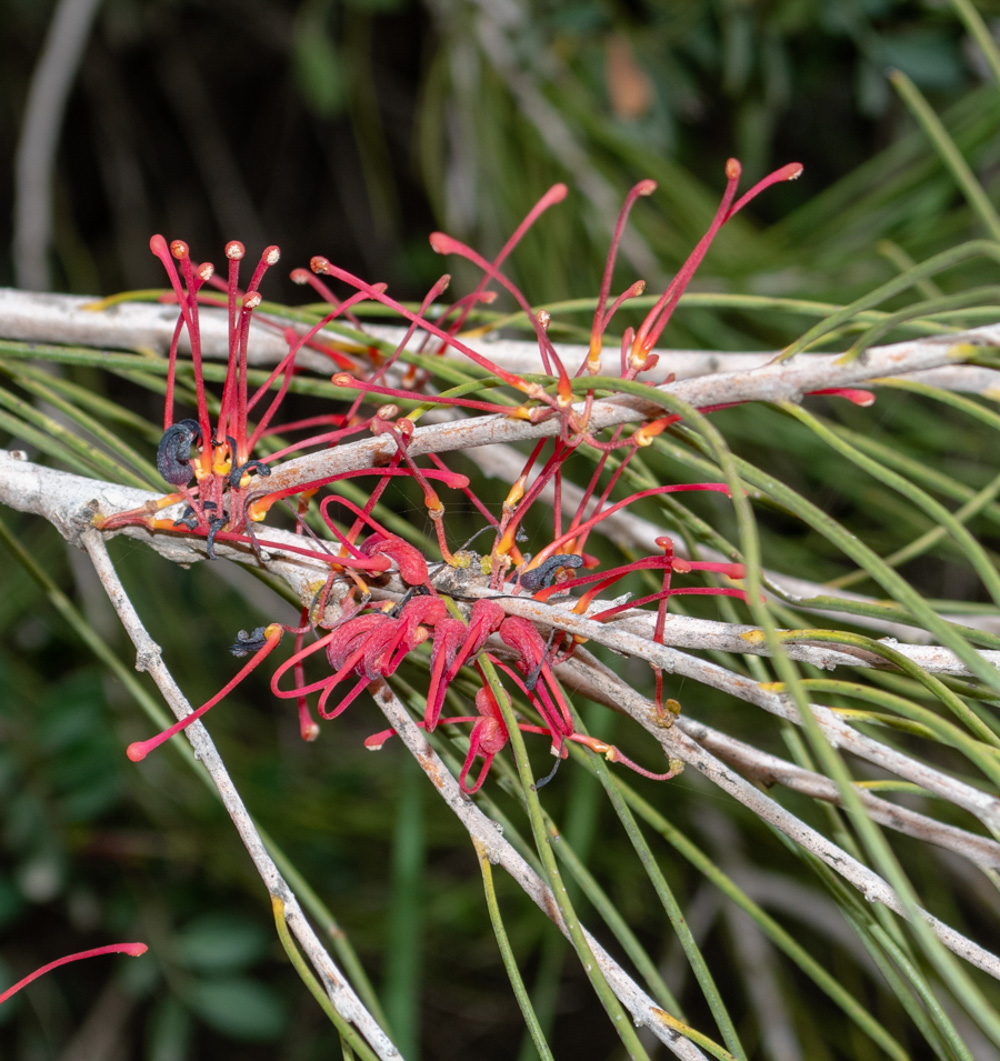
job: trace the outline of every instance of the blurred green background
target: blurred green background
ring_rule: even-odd
[[[569,184],[569,201],[549,212],[513,258],[510,270],[533,301],[594,295],[620,200],[637,179],[655,177],[660,191],[637,206],[618,272],[662,286],[703,232],[721,193],[725,158],[738,155],[750,182],[791,159],[806,165],[799,182],[770,191],[721,235],[692,290],[847,300],[895,274],[900,266],[983,233],[885,75],[898,67],[927,95],[989,193],[1000,177],[1000,99],[953,9],[942,3],[801,0],[613,3],[277,0],[109,0],[95,9],[58,131],[51,181],[51,238],[25,246],[22,214],[40,190],[15,179],[24,152],[29,90],[52,26],[75,5],[4,0],[0,55],[0,284],[92,294],[163,285],[147,241],[153,232],[187,240],[196,258],[220,260],[226,239],[282,246],[283,262],[265,286],[269,299],[301,298],[283,276],[317,252],[404,297],[418,300],[445,267],[426,242],[438,226],[491,254],[553,181]],[[145,939],[151,952],[141,960],[107,959],[63,970],[0,1010],[0,1056],[27,1060],[137,1057],[155,1061],[232,1057],[309,1061],[337,1051],[337,1039],[281,954],[269,922],[265,894],[223,812],[171,751],[132,766],[123,747],[151,730],[121,685],[84,649],[46,595],[60,590],[126,662],[130,651],[87,565],[38,520],[2,514],[52,585],[40,588],[23,566],[4,556],[0,651],[0,986],[55,956],[116,939]],[[483,908],[481,880],[465,836],[397,746],[371,756],[360,741],[381,724],[363,701],[309,746],[299,741],[294,714],[271,699],[263,677],[214,712],[210,727],[249,805],[337,916],[378,987],[400,1039],[430,1058],[515,1058],[524,1034]],[[192,702],[208,698],[234,670],[226,649],[237,629],[288,616],[287,605],[220,565],[183,572],[121,540],[112,549],[126,585]],[[574,968],[557,937],[503,879],[497,883],[529,982],[553,983],[556,1057],[614,1057],[615,1040]],[[546,803],[630,921],[641,925],[650,897],[631,880],[591,778],[567,769],[546,792]],[[761,902],[778,874],[797,875],[797,858],[733,806],[686,777],[671,783],[667,805],[674,825],[706,835],[722,860],[751,835]],[[668,341],[713,349],[768,349],[792,340],[806,325],[798,316],[696,308],[680,311]],[[737,966],[733,939],[704,880],[680,863],[667,871],[693,918],[718,919],[704,945],[718,967]],[[870,1057],[852,1037],[826,1042],[829,1002],[802,985],[802,1042],[808,1059]],[[795,443],[734,414],[727,425],[765,460]],[[697,992],[686,990],[676,947],[653,934],[642,942],[677,976],[693,1024],[706,1016]],[[790,918],[798,938],[850,978],[840,939]],[[934,436],[935,412],[929,405],[911,428],[914,452],[931,460],[952,440]],[[995,266],[973,262],[938,279],[943,290],[997,281]],[[955,440],[954,462],[976,486],[987,476],[973,442]],[[814,543],[791,540],[789,570],[827,572]],[[861,487],[838,481],[829,503],[864,509]],[[120,397],[121,387],[84,372],[78,381]],[[881,432],[900,414],[888,399],[874,421]]]

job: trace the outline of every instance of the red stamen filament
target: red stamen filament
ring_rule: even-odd
[[[265,631],[266,644],[256,651],[251,659],[223,689],[203,705],[156,736],[148,740],[130,744],[127,750],[128,758],[134,762],[140,762],[154,749],[201,717],[230,692],[276,647],[285,629],[280,624],[270,624]]]

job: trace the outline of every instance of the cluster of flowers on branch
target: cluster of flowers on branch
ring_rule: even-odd
[[[621,494],[629,463],[680,417],[654,414],[636,427],[591,430],[594,396],[614,391],[615,379],[600,375],[602,350],[616,312],[645,289],[640,280],[612,298],[613,269],[624,226],[635,200],[654,191],[653,181],[643,181],[628,194],[616,227],[598,296],[587,354],[575,369],[565,366],[548,334],[550,323],[501,271],[505,260],[540,214],[567,195],[559,184],[542,198],[492,262],[444,233],[430,237],[435,251],[467,258],[483,272],[477,289],[445,311],[436,306],[450,280],[444,275],[416,310],[392,299],[383,284],[370,284],[320,257],[292,278],[311,285],[330,308],[305,332],[263,316],[266,325],[283,328],[288,351],[259,387],[250,388],[247,355],[251,320],[260,305],[260,279],[278,259],[277,247],[266,248],[245,290],[238,286],[242,244],[227,245],[228,277],[217,279],[211,266],[192,263],[186,244],[154,237],[150,247],[165,266],[180,314],[172,345],[158,469],[174,491],[147,507],[106,517],[98,525],[107,532],[139,522],[156,532],[203,538],[210,559],[220,541],[253,550],[262,565],[268,546],[307,557],[327,573],[302,603],[298,626],[275,624],[241,632],[232,652],[251,658],[220,693],[168,730],[128,749],[135,761],[213,707],[290,634],[294,651],[274,670],[270,687],[277,698],[297,701],[303,738],[314,739],[319,729],[312,712],[327,721],[344,712],[372,682],[390,679],[426,641],[429,651],[419,653],[428,671],[423,727],[471,724],[470,747],[459,778],[466,793],[477,791],[509,737],[509,719],[525,731],[547,736],[557,760],[576,741],[649,777],[668,778],[629,761],[617,748],[578,733],[555,669],[577,650],[577,639],[504,612],[505,597],[526,595],[607,622],[627,608],[656,608],[656,638],[662,640],[669,598],[683,593],[743,596],[740,564],[690,561],[675,556],[671,537],[656,537],[651,554],[603,571],[587,543],[608,516],[650,497],[689,491],[729,492],[725,482],[671,483]],[[557,420],[558,431],[534,445],[519,474],[497,505],[473,492],[467,477],[449,469],[439,454],[417,459],[409,450],[421,412],[437,408],[454,415],[502,416],[530,422]],[[634,382],[658,361],[653,349],[718,230],[751,199],[772,184],[799,176],[797,163],[780,168],[736,200],[740,166],[730,159],[724,196],[709,230],[637,328],[626,328],[620,339],[620,381]],[[490,285],[506,290],[524,311],[537,337],[541,372],[528,378],[505,369],[461,341],[470,314],[496,296]],[[288,456],[333,447],[368,433],[391,437],[396,450],[388,463],[268,489],[271,469]],[[357,395],[330,414],[279,424],[276,419],[296,371],[296,356],[305,346],[330,358],[333,382]],[[359,327],[352,307],[375,300],[409,323],[406,335],[389,356],[344,351],[323,329],[345,317]],[[382,524],[375,512],[391,479],[405,478],[418,487],[437,539],[433,557]],[[226,306],[230,341],[227,376],[217,405],[208,396],[202,370],[198,312],[205,305]],[[459,355],[487,374],[480,385],[436,393],[431,372],[406,363],[405,351],[419,329],[433,354]],[[453,547],[439,490],[474,506],[493,542],[483,555]],[[183,331],[191,347],[196,416],[175,420],[178,346]],[[590,474],[575,512],[565,516],[561,500],[566,466],[581,448],[588,452]],[[543,497],[553,497],[551,534],[533,556],[523,551],[525,517]],[[261,523],[277,504],[293,515],[299,544],[270,542]],[[640,571],[656,578],[654,593],[595,604],[598,596]],[[440,572],[460,568],[477,583],[478,595],[465,597],[446,588]],[[337,492],[337,483],[352,476],[374,484],[361,506]],[[730,584],[676,585],[676,577],[705,571],[728,579]],[[449,689],[475,704],[474,714],[445,715]],[[665,725],[671,718],[657,671],[655,704]],[[392,729],[368,738],[369,748],[382,747]],[[348,297],[337,298],[327,280],[346,285]],[[305,436],[262,449],[261,440]]]

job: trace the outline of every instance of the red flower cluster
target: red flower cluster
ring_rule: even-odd
[[[391,678],[409,655],[429,642],[427,697],[422,726],[430,733],[440,724],[472,723],[470,746],[459,780],[467,793],[477,791],[509,737],[509,719],[526,731],[546,735],[556,756],[565,758],[568,741],[577,741],[650,777],[671,777],[647,772],[601,741],[578,734],[555,671],[576,649],[576,640],[556,631],[546,639],[533,623],[505,612],[503,597],[528,594],[540,602],[580,590],[570,607],[596,620],[610,621],[624,609],[657,605],[656,639],[662,640],[669,596],[685,593],[745,595],[737,585],[675,587],[673,576],[700,570],[738,581],[744,574],[739,564],[691,562],[674,556],[671,538],[656,538],[659,552],[601,572],[585,545],[601,521],[646,498],[684,491],[729,492],[724,483],[664,484],[612,500],[634,456],[680,417],[653,416],[634,430],[591,431],[591,416],[596,390],[613,390],[614,380],[599,376],[605,335],[619,307],[644,291],[639,281],[611,299],[612,272],[624,226],[635,200],[654,191],[653,181],[634,186],[624,203],[608,255],[585,360],[571,374],[548,337],[548,315],[532,312],[528,301],[500,269],[530,224],[567,193],[561,184],[544,196],[492,262],[443,233],[430,238],[435,251],[460,255],[482,269],[482,282],[471,294],[431,321],[429,309],[449,283],[443,276],[416,311],[390,298],[383,285],[368,283],[319,257],[292,278],[311,285],[332,309],[304,334],[285,328],[288,353],[255,391],[248,387],[247,353],[250,319],[260,303],[259,283],[279,252],[267,247],[245,292],[237,287],[242,245],[228,244],[229,274],[225,284],[214,282],[211,267],[192,264],[185,244],[155,237],[150,244],[167,271],[180,315],[171,350],[163,436],[157,466],[175,490],[153,506],[104,519],[105,530],[141,521],[152,529],[204,538],[211,558],[217,542],[269,545],[253,528],[277,502],[297,501],[298,528],[312,496],[349,476],[370,476],[376,484],[363,508],[332,492],[317,507],[330,539],[311,537],[295,549],[329,571],[323,591],[303,606],[298,627],[267,626],[241,636],[232,651],[252,657],[225,688],[181,723],[128,751],[136,760],[218,702],[274,649],[285,631],[295,634],[294,652],[274,671],[270,686],[277,698],[297,700],[303,736],[311,740],[319,733],[308,704],[315,694],[319,717],[329,720],[343,712],[371,683]],[[534,421],[557,418],[557,435],[537,442],[495,514],[438,456],[422,467],[409,451],[415,424],[390,403],[363,414],[363,402],[410,399],[418,392],[425,403]],[[424,553],[377,522],[372,512],[394,476],[417,483],[437,535],[440,557],[452,567],[469,563],[469,553],[451,553],[438,485],[463,492],[493,528],[492,546],[480,560],[484,575],[472,608],[441,590]],[[658,361],[653,349],[720,227],[766,187],[799,176],[797,163],[777,170],[736,200],[740,165],[730,159],[724,196],[709,230],[637,329],[626,328],[620,343],[620,380],[631,383]],[[325,429],[277,453],[252,457],[287,393],[298,353],[305,345],[325,352],[335,366],[334,383],[359,391],[346,411],[283,425],[286,431]],[[474,306],[492,301],[491,282],[510,292],[532,322],[547,383],[506,370],[461,342],[460,331]],[[417,328],[437,344],[435,352],[461,354],[519,395],[516,407],[428,390],[429,372],[407,369],[399,386],[391,386],[389,373]],[[388,464],[267,491],[264,482],[276,460],[305,448],[328,447],[365,430],[393,438],[396,453]],[[356,322],[351,308],[363,300],[376,300],[410,323],[406,335],[390,358],[362,362],[326,345],[321,329],[340,316]],[[225,293],[230,329],[229,362],[217,419],[210,421],[201,361],[199,306],[219,298],[206,290],[214,285]],[[185,330],[191,348],[197,398],[196,417],[174,421],[174,382],[178,342]],[[564,519],[563,470],[583,443],[600,454],[573,514]],[[526,515],[545,496],[555,511],[551,537],[532,557],[519,549]],[[626,603],[594,604],[598,594],[641,571],[659,572],[659,590]],[[446,693],[463,670],[476,676],[475,716],[442,717]],[[483,672],[488,659],[537,717],[518,716]],[[320,276],[344,282],[353,293],[338,300]],[[344,583],[335,617],[326,614],[334,583]],[[179,520],[161,518],[161,510],[182,501],[186,507]],[[369,737],[367,746],[380,748],[393,730]],[[662,676],[657,672],[656,709],[663,710]],[[395,596],[384,591],[386,576],[395,576]],[[868,402],[869,394],[843,392],[852,401]],[[322,676],[306,679],[306,668],[324,667]]]

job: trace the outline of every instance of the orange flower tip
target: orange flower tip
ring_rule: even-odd
[[[265,639],[269,641],[279,639],[283,636],[284,628],[281,624],[276,623],[272,623],[265,628],[264,635]]]
[[[674,557],[671,562],[671,566],[673,570],[679,573],[689,573],[692,569],[690,563],[684,559],[679,557]]]
[[[215,271],[214,266],[209,262],[205,262],[200,265],[196,271],[198,276],[203,282],[207,282],[213,276]]]
[[[292,282],[298,285],[303,285],[308,282],[309,276],[309,271],[300,267],[293,270],[290,274],[290,278]]]
[[[499,292],[491,290],[492,291],[486,291],[479,293],[477,300],[485,305],[490,305],[496,301],[499,295]]]
[[[396,421],[396,429],[406,438],[410,438],[413,434],[415,427],[414,422],[410,419],[406,417],[402,417]]]
[[[450,236],[442,232],[435,231],[429,235],[429,242],[432,249],[435,253],[442,254],[448,254],[452,252],[457,242]]]
[[[551,316],[550,312],[544,309],[540,309],[536,315],[536,319],[538,323],[543,329],[547,331],[551,322]]]
[[[400,411],[397,405],[389,403],[382,406],[377,410],[376,417],[382,420],[392,420],[399,416]]]
[[[725,167],[725,174],[728,181],[737,180],[741,176],[742,170],[742,166],[738,159],[731,158],[727,160]]]
[[[310,259],[310,268],[313,272],[319,274],[324,273],[329,273],[331,269],[331,265],[328,259],[322,256],[315,256]]]
[[[225,247],[225,254],[228,260],[240,261],[244,257],[245,251],[244,245],[239,241],[234,240],[227,243]]]
[[[672,549],[673,545],[673,542],[671,538],[667,536],[656,537],[654,541],[657,546],[664,549]]]
[[[275,499],[272,495],[268,495],[255,501],[248,506],[247,515],[251,522],[262,522],[274,503]]]
[[[279,262],[281,254],[280,249],[277,245],[269,245],[262,253],[261,260],[269,266],[274,266]]]
[[[170,243],[169,248],[173,257],[179,260],[183,260],[189,257],[189,247],[183,240],[175,240]]]
[[[302,739],[306,742],[313,742],[318,738],[320,731],[318,724],[313,721],[301,728],[301,733]]]
[[[357,387],[358,381],[354,376],[349,373],[337,373],[332,376],[331,381],[334,385],[342,387]]]
[[[262,301],[262,295],[257,291],[246,294],[243,299],[242,305],[245,310],[251,310],[259,306]]]
[[[656,190],[658,186],[656,181],[651,179],[646,179],[636,184],[636,195],[647,197],[653,194]]]

